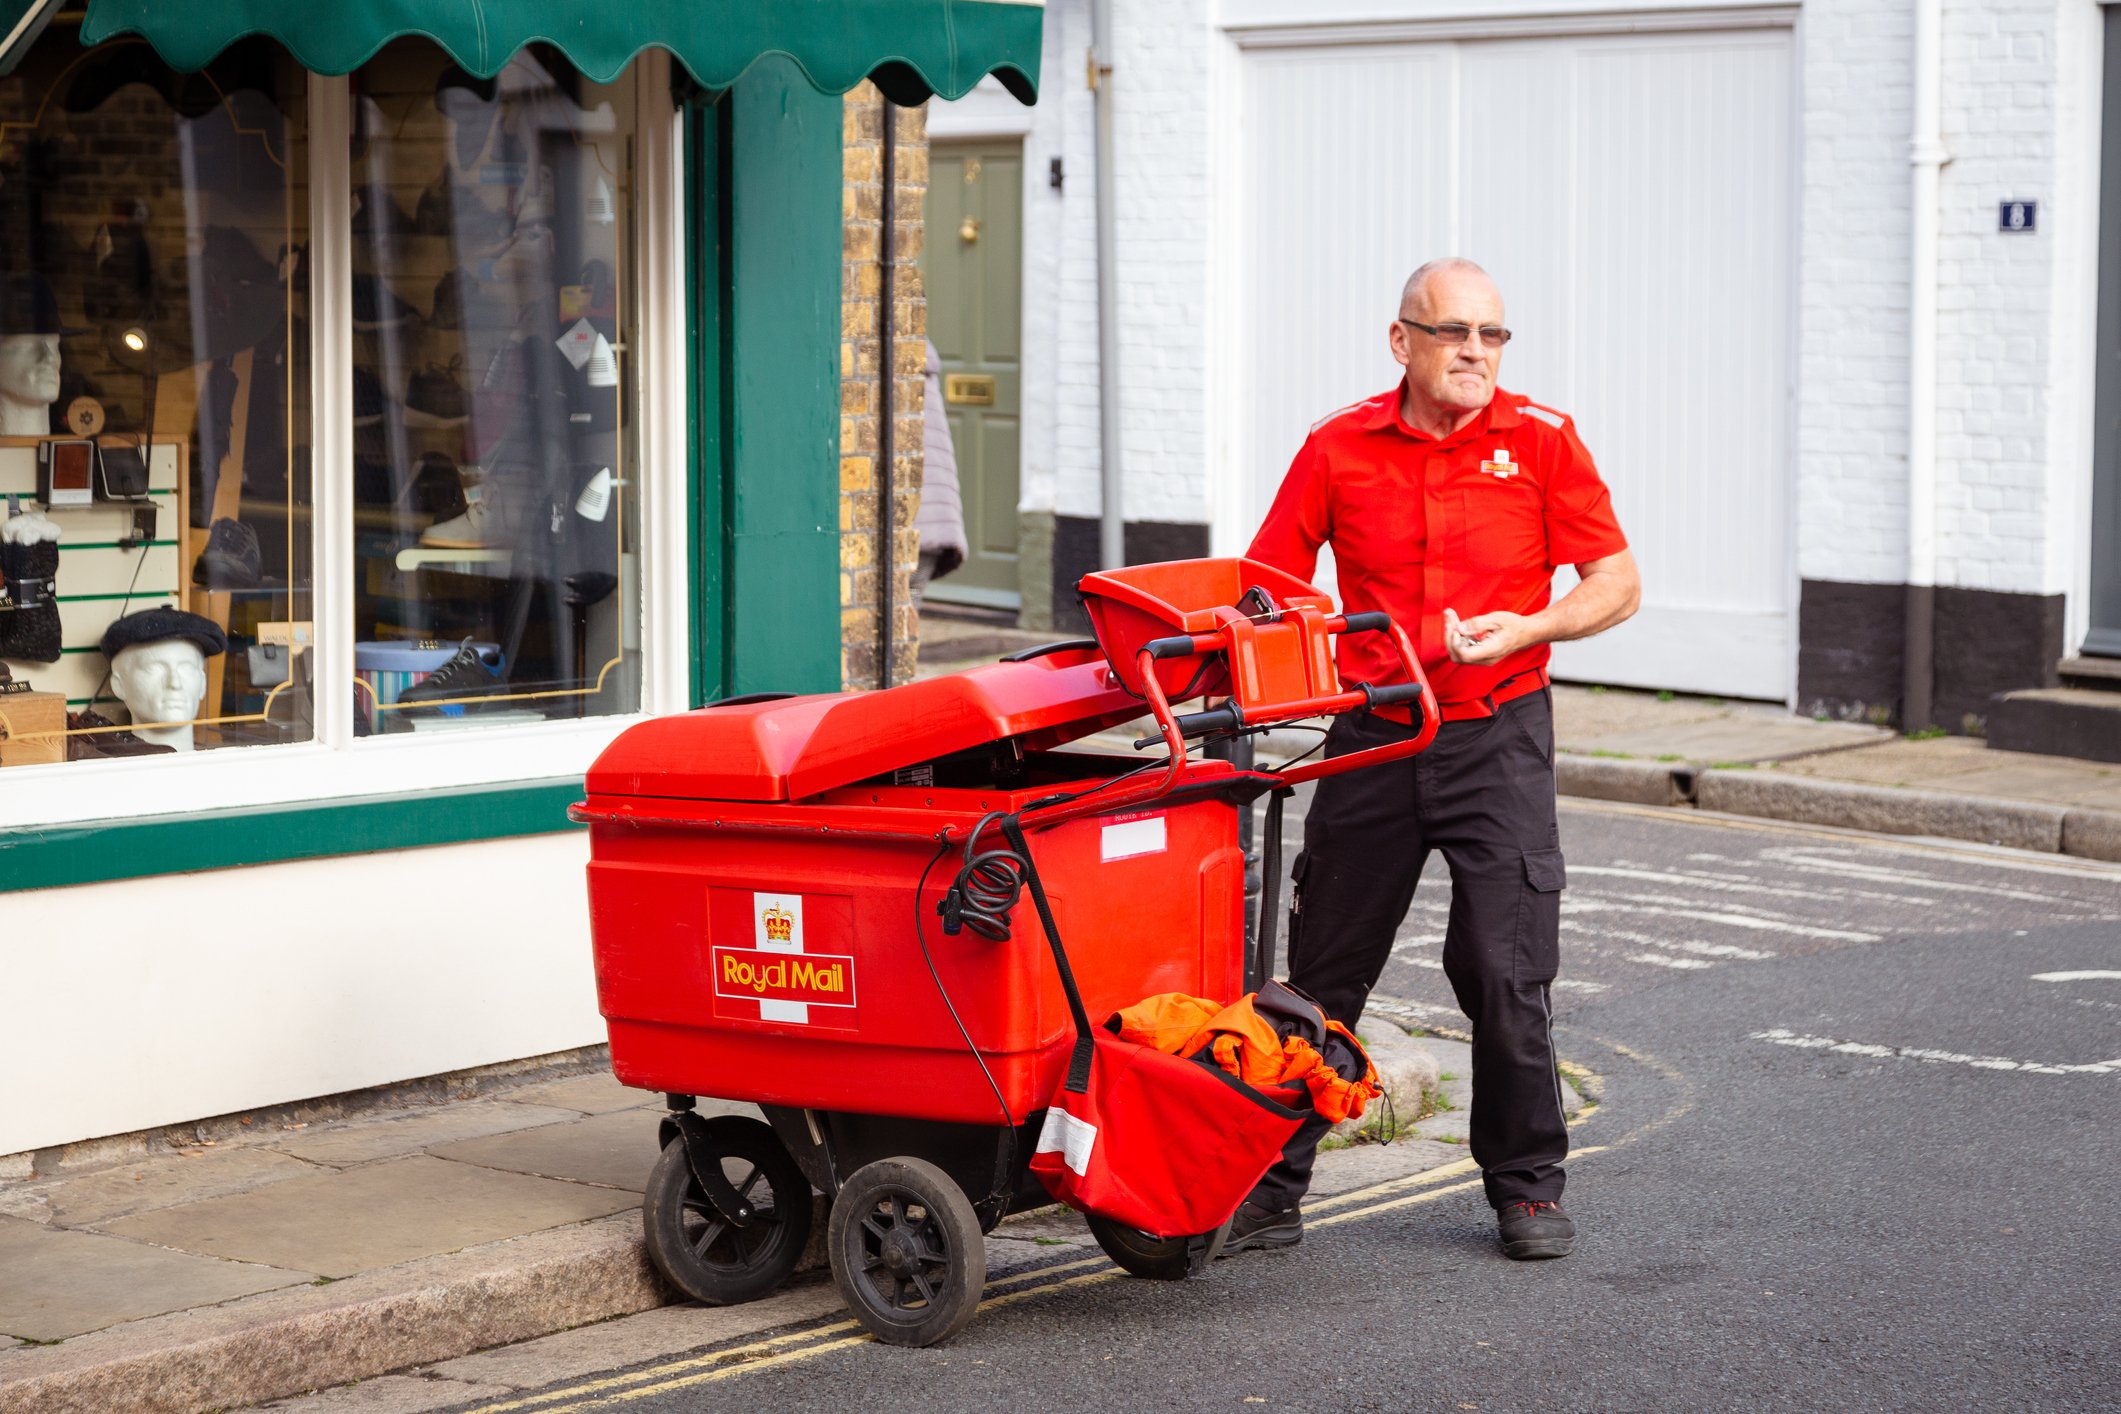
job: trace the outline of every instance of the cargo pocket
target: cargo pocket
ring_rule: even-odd
[[[1524,859],[1526,887],[1520,903],[1516,955],[1516,981],[1521,984],[1551,982],[1557,974],[1559,958],[1559,912],[1561,891],[1567,886],[1563,856],[1558,847],[1525,852]]]

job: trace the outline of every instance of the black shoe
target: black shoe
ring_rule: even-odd
[[[417,427],[460,427],[467,418],[469,399],[462,382],[462,357],[453,357],[448,365],[431,364],[411,377],[405,405],[407,425]]]
[[[1270,1210],[1248,1200],[1241,1204],[1231,1223],[1229,1233],[1221,1249],[1222,1256],[1253,1248],[1268,1250],[1290,1248],[1302,1241],[1303,1221],[1300,1206],[1278,1211]]]
[[[1534,1260],[1566,1257],[1572,1252],[1575,1230],[1572,1222],[1558,1202],[1518,1201],[1498,1210],[1499,1231],[1505,1255],[1514,1260]]]
[[[217,591],[254,588],[261,583],[261,548],[255,532],[240,521],[222,517],[213,522],[206,544],[192,568],[193,584]]]
[[[418,313],[412,306],[400,298],[373,274],[355,274],[353,282],[352,322],[356,329],[366,331],[397,327]]]
[[[504,655],[495,647],[478,644],[466,637],[455,656],[421,681],[405,688],[398,696],[400,706],[416,706],[439,702],[452,702],[436,709],[447,715],[460,715],[464,709],[463,703],[452,700],[490,695],[506,691]]]

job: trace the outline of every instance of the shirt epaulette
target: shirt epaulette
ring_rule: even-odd
[[[1310,432],[1314,434],[1340,418],[1365,410],[1371,410],[1392,396],[1392,394],[1382,394],[1346,405],[1326,415],[1312,425]]]
[[[1566,416],[1558,411],[1527,400],[1519,406],[1519,410],[1522,414],[1533,417],[1559,430],[1566,421]]]

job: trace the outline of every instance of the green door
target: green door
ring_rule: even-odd
[[[923,260],[930,335],[941,358],[948,416],[957,461],[968,546],[967,562],[949,577],[933,582],[926,593],[933,600],[1013,609],[1019,606],[1018,519],[1021,389],[1021,228],[1024,165],[1020,143],[938,143],[932,148]]]

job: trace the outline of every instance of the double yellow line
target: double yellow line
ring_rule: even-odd
[[[805,1360],[874,1341],[853,1319],[843,1319],[644,1369],[478,1407],[472,1414],[506,1414],[533,1409],[538,1414],[563,1414],[622,1405],[635,1400],[730,1379],[737,1376]],[[1306,1207],[1306,1227],[1322,1228],[1438,1200],[1481,1184],[1477,1165],[1469,1157],[1418,1173],[1316,1200]],[[1101,1254],[1004,1276],[991,1282],[979,1309],[985,1312],[1053,1291],[1114,1280],[1125,1274]],[[1571,1161],[1607,1152],[1612,1145],[1573,1149]],[[1588,1104],[1571,1123],[1580,1125],[1597,1107]]]

